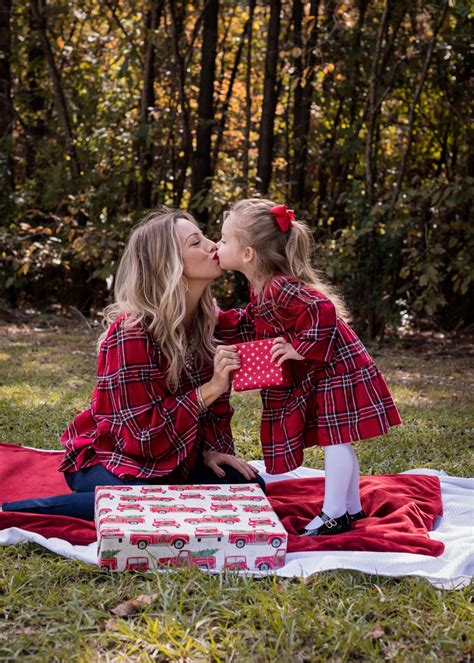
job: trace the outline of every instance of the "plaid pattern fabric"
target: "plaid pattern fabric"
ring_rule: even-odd
[[[196,397],[196,387],[212,378],[213,368],[211,363],[183,372],[176,392],[171,394],[166,382],[166,361],[158,345],[142,325],[126,327],[122,316],[111,325],[99,352],[97,383],[89,407],[75,417],[63,434],[61,440],[65,448],[65,455],[59,469],[67,472],[86,468],[99,463],[122,480],[141,478],[147,480],[173,474],[176,478],[186,478],[196,462],[200,450],[213,450],[234,455],[234,450],[230,422],[233,411],[229,402],[229,392],[222,395],[204,413],[200,413]]]
[[[303,357],[306,361],[289,361],[294,386],[288,388],[281,387],[261,390],[263,406],[261,425],[261,439],[266,468],[270,474],[284,473],[302,465],[305,447],[346,443],[378,436],[387,432],[390,427],[402,423],[399,414],[383,377],[364,346],[351,327],[337,317],[334,306],[324,295],[306,287],[292,277],[276,277],[259,299],[251,292],[251,302],[245,309],[222,312],[219,316],[218,335],[228,344],[246,340],[284,336]]]

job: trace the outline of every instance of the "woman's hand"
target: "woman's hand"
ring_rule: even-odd
[[[231,372],[240,368],[240,358],[235,346],[218,345],[214,358],[214,373],[211,382],[220,392],[222,394],[230,388],[230,382]]]
[[[218,452],[216,451],[203,451],[203,460],[204,466],[209,468],[220,478],[225,478],[225,472],[221,467],[221,465],[229,465],[238,471],[248,480],[253,480],[258,475],[258,471],[242,459],[232,455]]]
[[[218,345],[214,358],[214,371],[211,380],[201,385],[200,389],[202,398],[205,405],[209,406],[230,388],[230,376],[231,372],[240,368],[240,358],[235,346]]]
[[[274,341],[273,345],[271,349],[272,361],[277,363],[278,366],[281,366],[283,362],[289,359],[296,360],[304,360],[305,358],[296,351],[291,344],[282,337],[277,337]]]

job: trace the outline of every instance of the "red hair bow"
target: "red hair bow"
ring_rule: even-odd
[[[270,211],[274,217],[281,231],[285,232],[289,230],[295,217],[294,211],[287,209],[285,205],[281,204],[273,207]]]

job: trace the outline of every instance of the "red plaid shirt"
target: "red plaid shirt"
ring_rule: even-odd
[[[338,444],[374,437],[386,433],[391,426],[401,423],[398,412],[383,377],[362,343],[350,326],[336,316],[335,306],[322,294],[303,285],[293,277],[275,277],[260,298],[251,293],[251,302],[245,309],[222,312],[219,317],[218,333],[221,340],[226,344],[280,336],[286,338],[305,361],[289,361],[294,387],[279,387],[261,390],[263,406],[261,426],[261,440],[267,472],[273,474],[284,473],[302,465],[304,447]]]
[[[212,378],[213,368],[211,363],[183,372],[176,393],[171,393],[166,383],[167,363],[157,343],[141,324],[126,328],[123,315],[111,325],[99,352],[97,385],[88,408],[79,414],[66,429],[61,439],[65,449],[65,455],[59,470],[69,472],[99,464],[123,480],[138,478],[148,479],[173,474],[179,479],[185,479],[196,462],[200,451],[210,449],[234,455],[234,450],[230,422],[233,411],[229,402],[229,391],[217,399],[204,413],[200,413],[196,397],[196,387]]]

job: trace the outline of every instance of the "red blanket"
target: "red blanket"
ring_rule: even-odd
[[[268,498],[289,533],[288,552],[304,551],[343,550],[414,553],[435,556],[443,553],[445,545],[429,538],[428,533],[432,528],[435,518],[442,513],[442,505],[439,478],[422,475],[380,475],[361,478],[361,500],[368,517],[355,523],[352,530],[344,534],[319,537],[301,537],[296,534],[322,506],[324,480],[319,478],[286,480],[268,484]],[[57,469],[61,455],[0,443],[0,502],[66,493],[71,492]],[[56,537],[77,545],[87,545],[96,539],[95,526],[90,522],[68,517],[0,512],[0,529],[15,527],[36,532],[48,538]]]

